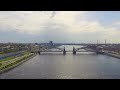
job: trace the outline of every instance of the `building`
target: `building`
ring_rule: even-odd
[[[51,46],[53,46],[53,41],[50,41],[49,44]]]

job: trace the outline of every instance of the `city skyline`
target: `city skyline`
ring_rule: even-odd
[[[0,11],[0,43],[3,42],[20,42],[24,43],[31,42],[33,43],[38,42],[48,42],[52,40],[54,42],[59,42],[66,43],[68,42],[73,43],[71,42],[78,43],[96,43],[97,41],[97,39],[100,43],[104,43],[104,40],[107,40],[108,43],[118,43],[120,42],[119,38],[120,38],[119,34],[120,32],[120,12],[118,11]]]

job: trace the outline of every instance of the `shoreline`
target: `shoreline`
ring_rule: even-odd
[[[110,53],[104,52],[103,55],[111,56],[112,57],[120,59],[120,55]]]
[[[1,74],[10,70],[20,65],[29,60],[37,55],[38,54],[35,54],[22,61],[12,66],[0,71],[0,75]]]

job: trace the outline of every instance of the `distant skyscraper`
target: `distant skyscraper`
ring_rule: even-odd
[[[49,44],[51,46],[53,46],[53,41],[50,41]]]

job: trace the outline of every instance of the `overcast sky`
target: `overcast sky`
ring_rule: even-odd
[[[69,42],[82,43],[86,42],[91,43],[89,42],[94,43],[98,40],[103,43],[106,38],[107,42],[116,43],[120,43],[120,12],[118,11],[0,11],[0,42],[47,42],[51,40],[54,42]]]

